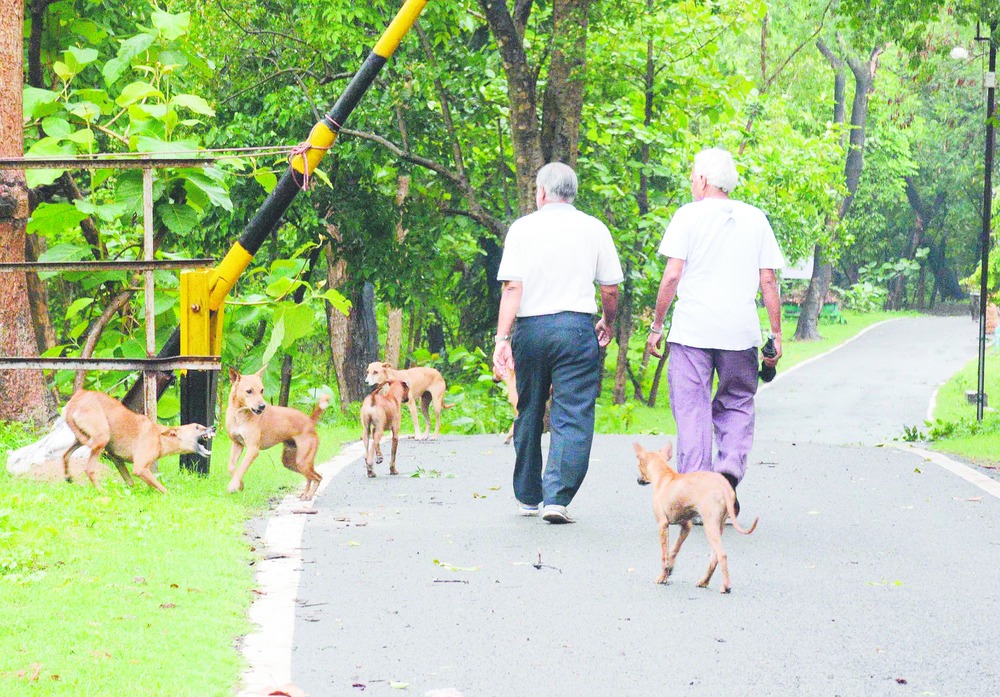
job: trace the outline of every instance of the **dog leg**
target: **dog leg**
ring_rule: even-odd
[[[231,476],[235,472],[240,456],[244,450],[244,446],[234,438],[231,442],[231,448],[228,466],[228,470]]]
[[[662,571],[655,581],[658,584],[666,584],[669,576],[672,571],[672,560],[669,554],[669,520],[663,520],[659,522],[659,534],[661,550],[661,559]]]
[[[422,433],[419,424],[416,402],[417,400],[413,399],[411,394],[411,399],[407,402],[410,410],[413,423],[414,435],[414,440],[423,440],[427,438],[427,434]],[[428,434],[430,429],[429,420],[428,422]],[[422,395],[420,399],[422,402]]]
[[[396,468],[396,459],[398,444],[398,431],[394,430],[391,435],[391,448],[390,471],[390,475],[397,475],[399,474]]]
[[[137,457],[133,464],[134,474],[145,482],[151,487],[165,494],[167,493],[166,488],[154,477],[150,467],[155,460],[144,460]]]
[[[432,401],[435,413],[435,430],[433,438],[436,440],[439,436],[440,430],[441,414],[443,407],[443,401],[444,393],[442,391],[432,396],[434,401]],[[427,416],[428,431],[430,423],[429,418]]]
[[[306,488],[300,496],[300,500],[308,500],[312,499],[322,478],[314,467],[315,456],[318,449],[318,437],[312,437],[305,440],[304,438],[299,449],[299,455],[297,463],[297,471],[306,478]]]
[[[670,554],[670,564],[672,568],[682,545],[687,538],[691,531],[692,525],[690,521],[687,521],[681,524],[681,531],[674,547]]]
[[[259,447],[255,444],[245,444],[243,460],[233,473],[230,481],[227,487],[227,492],[232,494],[243,489],[243,477],[250,466],[259,454]]]
[[[722,584],[720,590],[721,593],[729,593],[732,587],[728,571],[727,556],[722,546],[721,539],[722,531],[706,521],[705,526],[705,533],[712,550],[709,567],[703,580],[699,583],[699,587],[707,587],[717,565],[721,565],[722,569]]]
[[[124,461],[116,456],[107,453],[114,463],[124,481],[130,488],[134,486],[134,481]]]

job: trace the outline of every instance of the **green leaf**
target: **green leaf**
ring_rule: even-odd
[[[196,95],[188,94],[180,94],[175,96],[169,101],[173,105],[183,107],[198,114],[210,116],[215,116],[215,111],[205,99]]]
[[[195,211],[189,206],[185,204],[162,204],[156,207],[156,212],[160,219],[168,229],[178,235],[184,235],[190,232],[197,226],[199,219]]]
[[[111,222],[123,215],[126,209],[126,204],[116,202],[104,204],[96,204],[86,199],[78,199],[74,203],[77,209],[89,216],[96,216],[101,220],[107,222]]]
[[[68,122],[64,119],[59,117],[52,116],[43,119],[41,123],[42,128],[46,135],[55,138],[63,138],[67,136],[72,132],[72,128]]]
[[[265,350],[261,360],[262,365],[267,365],[274,356],[281,344],[283,339],[285,329],[284,322],[282,317],[278,317],[274,324],[269,342]]]
[[[82,120],[88,123],[92,123],[97,120],[101,113],[101,109],[98,105],[91,102],[82,101],[66,105],[67,111],[78,117]]]
[[[151,20],[153,25],[165,39],[174,40],[186,34],[189,28],[191,16],[189,12],[184,12],[177,14],[171,14],[161,11],[154,11],[151,16]]]
[[[84,128],[69,134],[66,139],[79,145],[85,150],[89,151],[95,142],[95,138],[94,133],[90,129]]]
[[[67,320],[72,318],[78,314],[83,309],[94,303],[94,298],[78,298],[67,308],[65,316]]]
[[[141,136],[136,139],[136,143],[137,147],[140,152],[163,153],[170,153],[176,155],[176,157],[184,157],[186,153],[197,154],[198,150],[197,144],[190,141],[166,141],[156,138],[145,136]]]
[[[147,82],[136,81],[126,86],[115,101],[119,106],[124,107],[148,98],[153,97],[163,98],[163,94],[153,86]]]
[[[66,49],[65,53],[72,56],[76,63],[77,73],[79,69],[97,60],[99,54],[96,49],[86,48],[70,47]]]
[[[331,305],[345,316],[348,316],[352,305],[351,301],[335,289],[330,289],[317,296],[331,303]]]
[[[117,56],[106,63],[102,72],[106,85],[110,86],[117,81],[129,66],[133,58],[146,51],[156,39],[156,35],[149,33],[142,33],[123,41]]]
[[[67,82],[77,73],[68,65],[61,61],[56,61],[53,65],[53,70],[59,78],[65,82]]]
[[[24,122],[27,123],[34,119],[42,116],[53,111],[59,98],[59,93],[53,91],[35,88],[30,86],[23,89],[23,108]]]
[[[39,204],[33,212],[27,225],[26,232],[30,234],[38,234],[45,237],[58,234],[78,227],[80,222],[88,216],[73,205],[68,203],[43,203]]]
[[[231,212],[234,208],[228,192],[224,187],[216,183],[210,178],[204,174],[199,172],[191,173],[185,183],[185,189],[196,188],[206,195],[212,204],[219,206],[226,210]]]
[[[78,261],[87,258],[90,254],[90,250],[86,247],[67,243],[63,243],[51,247],[39,255],[39,261],[46,262]],[[56,272],[41,272],[37,275],[43,280],[56,275]]]
[[[253,174],[254,179],[261,185],[265,192],[269,194],[273,190],[277,183],[277,178],[274,172],[266,169],[256,169]]]
[[[299,339],[312,334],[316,327],[312,310],[308,305],[289,303],[283,308],[282,317],[284,328],[284,334],[281,345],[282,349],[286,351]]]

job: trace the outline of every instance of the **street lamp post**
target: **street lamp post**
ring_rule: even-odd
[[[997,84],[996,62],[997,54],[997,21],[990,24],[989,45],[989,70],[984,78],[987,90],[986,135],[982,230],[981,235],[981,282],[980,287],[978,372],[977,395],[977,420],[981,422],[984,416],[985,394],[986,305],[989,287],[988,280],[993,187],[992,176],[994,157],[996,112],[995,107],[995,92]]]

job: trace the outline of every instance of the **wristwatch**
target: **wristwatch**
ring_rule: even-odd
[[[506,341],[510,341],[512,337],[509,333],[504,335],[496,335],[494,338],[496,343],[498,343]]]

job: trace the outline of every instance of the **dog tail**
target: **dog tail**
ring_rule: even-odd
[[[329,407],[330,397],[326,394],[322,394],[319,399],[310,417],[312,422],[315,424],[324,412]]]
[[[727,500],[727,509],[728,517],[731,519],[734,530],[742,534],[747,535],[753,533],[759,521],[759,516],[755,518],[754,522],[749,529],[743,529],[738,523],[734,505],[735,496],[733,500]]]

